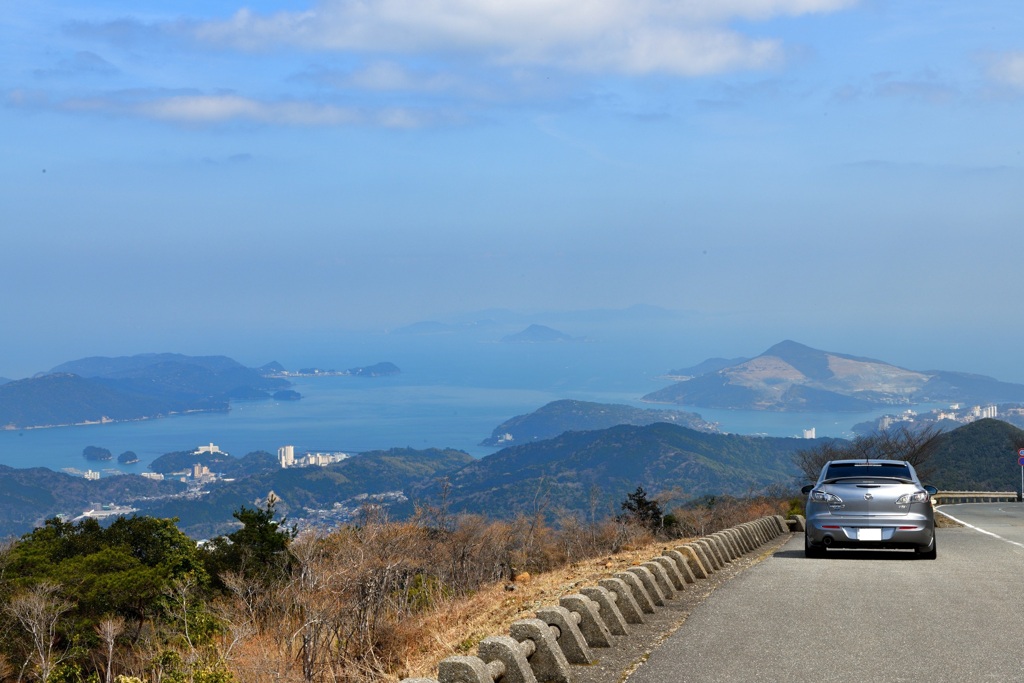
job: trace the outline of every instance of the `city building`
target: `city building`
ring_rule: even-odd
[[[342,452],[307,452],[298,456],[295,455],[293,446],[289,445],[278,448],[278,459],[281,467],[285,468],[319,466],[321,467],[340,462],[349,457],[349,454]]]
[[[98,471],[94,471],[90,469],[84,473],[84,478],[88,480],[100,480],[100,474]]]

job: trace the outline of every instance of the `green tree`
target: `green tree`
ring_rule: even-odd
[[[642,486],[638,486],[634,492],[627,495],[626,499],[621,504],[621,509],[625,512],[620,516],[621,520],[635,523],[654,531],[658,530],[663,527],[664,516],[658,500],[649,499],[646,492]]]
[[[218,582],[225,571],[237,572],[247,578],[269,585],[283,581],[289,574],[294,560],[288,548],[295,535],[295,530],[275,521],[275,502],[271,500],[262,508],[250,508],[243,506],[232,514],[242,524],[241,528],[231,534],[213,539],[206,548],[206,565],[210,574]]]

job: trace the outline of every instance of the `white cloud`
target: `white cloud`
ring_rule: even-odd
[[[128,91],[95,97],[53,101],[44,94],[36,91],[16,90],[8,94],[8,104],[17,107],[135,117],[186,125],[215,125],[241,121],[274,125],[297,126],[326,126],[367,125],[394,128],[416,128],[437,122],[438,115],[428,116],[414,109],[397,107],[374,110],[344,107],[295,101],[263,101],[231,94],[168,94],[157,91]]]
[[[1024,88],[1024,52],[1010,52],[996,55],[991,57],[988,62],[988,77],[999,83],[1017,88]]]
[[[589,71],[606,71],[635,74],[657,72],[686,75],[715,73],[740,68],[756,68],[774,64],[782,55],[778,41],[750,39],[728,26],[732,20],[764,20],[776,17],[837,11],[852,6],[857,0],[593,0],[584,3],[574,0],[324,0],[307,11],[261,15],[245,9],[225,21],[191,25],[190,33],[200,41],[247,50],[262,50],[288,46],[312,50],[410,53],[432,52],[477,54],[494,63],[545,65]]]

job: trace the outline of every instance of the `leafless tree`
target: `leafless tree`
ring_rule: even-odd
[[[825,463],[840,459],[879,459],[902,460],[909,462],[923,479],[929,477],[932,471],[928,461],[941,442],[943,434],[940,428],[932,424],[918,429],[905,424],[890,429],[856,437],[852,442],[824,441],[812,448],[799,451],[794,458],[794,462],[807,481],[815,481]]]
[[[70,655],[70,644],[61,644],[60,627],[64,615],[72,609],[73,604],[61,596],[61,587],[56,583],[44,582],[16,594],[6,608],[22,627],[28,636],[31,651],[25,662],[35,661],[40,681],[47,681],[53,669]]]
[[[124,618],[119,616],[106,616],[94,627],[97,635],[100,639],[105,659],[105,683],[110,683],[113,679],[113,662],[116,640],[120,636],[124,629]]]

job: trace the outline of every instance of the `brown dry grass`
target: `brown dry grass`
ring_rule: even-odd
[[[468,654],[480,640],[489,636],[507,634],[509,626],[516,620],[533,617],[536,610],[546,605],[557,605],[559,598],[625,569],[648,560],[671,548],[686,543],[686,538],[667,543],[663,541],[652,542],[614,554],[581,561],[543,574],[519,576],[514,583],[501,583],[490,585],[465,598],[448,601],[429,613],[407,620],[405,627],[415,646],[407,650],[404,669],[399,675],[390,676],[385,680],[396,681],[406,677],[435,677],[439,661],[449,656]]]

